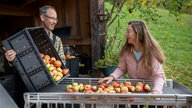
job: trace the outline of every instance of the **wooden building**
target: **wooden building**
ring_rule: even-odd
[[[92,63],[99,59],[104,52],[104,45],[105,39],[104,35],[100,35],[105,33],[103,24],[99,19],[99,14],[102,12],[104,0],[0,0],[0,32],[1,38],[5,39],[6,38],[14,34],[18,31],[24,28],[28,27],[39,26],[41,25],[39,17],[39,13],[38,11],[41,6],[46,5],[51,5],[55,7],[57,11],[58,15],[58,19],[59,21],[55,29],[60,28],[70,27],[70,35],[66,37],[62,38],[63,45],[75,45],[76,54],[77,53],[84,54],[86,54],[91,57]]]

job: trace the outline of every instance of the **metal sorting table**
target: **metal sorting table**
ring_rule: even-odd
[[[141,108],[139,107],[143,106],[147,108],[151,106],[151,104],[155,108],[160,107],[158,106],[163,106],[164,108],[169,107],[173,108],[177,107],[178,108],[182,107],[191,108],[192,106],[192,90],[176,82],[171,79],[167,79],[165,85],[163,89],[164,94],[151,94],[144,92],[140,93],[136,93],[134,92],[130,94],[112,93],[83,93],[79,92],[69,93],[65,92],[66,85],[70,84],[74,82],[93,85],[98,85],[98,78],[67,78],[55,86],[46,90],[43,92],[28,92],[24,94],[25,106],[25,108],[44,108],[44,106],[52,108],[132,108],[132,105],[136,105],[136,107]],[[152,89],[153,83],[153,82],[149,80],[133,79],[118,79],[117,82],[122,82],[129,81],[134,85],[139,81],[149,84]]]

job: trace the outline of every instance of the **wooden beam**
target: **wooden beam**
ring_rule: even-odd
[[[36,1],[37,0],[24,0],[22,4],[21,3],[21,7],[24,7]]]
[[[0,15],[4,15],[17,16],[38,16],[39,14],[38,13],[38,9],[31,8],[21,7],[14,6],[8,5],[0,5]]]
[[[81,39],[83,38],[79,39],[69,39],[66,38],[62,39],[63,46],[64,45],[91,45],[91,39],[89,38],[85,38]]]

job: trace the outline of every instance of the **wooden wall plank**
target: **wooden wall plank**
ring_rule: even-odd
[[[38,9],[32,8],[21,7],[6,5],[0,5],[0,15],[4,15],[15,16],[36,16],[40,15],[36,12],[38,12]]]

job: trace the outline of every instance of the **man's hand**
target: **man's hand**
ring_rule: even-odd
[[[5,51],[5,56],[8,61],[13,61],[13,60],[16,56],[16,52],[13,50],[6,50],[3,46],[3,48],[6,52]]]

